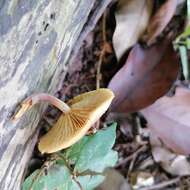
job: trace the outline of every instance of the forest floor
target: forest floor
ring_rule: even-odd
[[[109,113],[101,119],[100,128],[102,127],[105,122],[117,121],[117,137],[114,149],[119,153],[119,160],[115,167],[115,171],[125,178],[123,183],[127,183],[135,189],[144,190],[181,190],[190,189],[190,172],[182,173],[180,171],[190,168],[189,160],[189,156],[176,155],[164,146],[159,144],[160,142],[151,141],[150,130],[146,126],[146,121],[139,112],[135,112],[133,113]],[[115,25],[115,20],[113,12],[113,7],[110,7],[98,23],[94,29],[86,38],[75,59],[68,69],[68,72],[61,89],[56,94],[61,100],[67,100],[84,92],[94,90],[99,87],[106,88],[109,82],[116,72],[121,68],[123,64],[122,62],[118,62],[114,51],[112,41]],[[49,107],[41,124],[48,127],[50,122],[50,124],[54,122],[56,117],[59,113],[58,111]],[[36,150],[34,158],[38,160],[39,156]],[[183,83],[178,80],[178,84]]]

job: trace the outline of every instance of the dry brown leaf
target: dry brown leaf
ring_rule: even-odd
[[[182,155],[177,155],[165,146],[164,145],[155,134],[156,133],[151,132],[150,135],[150,141],[152,154],[155,161],[160,164],[160,165],[164,170],[173,175],[183,176],[188,175],[190,175],[190,162],[188,161],[186,156]]]
[[[164,95],[169,89],[176,78],[178,73],[179,67],[178,60],[172,46],[169,41],[166,40],[146,49],[137,44],[131,51],[125,65],[117,72],[110,82],[108,86],[114,93],[115,97],[112,103],[111,109],[114,113],[116,111],[121,112],[134,112],[139,110],[147,106],[152,104],[155,100]]]
[[[170,21],[175,13],[175,12],[178,2],[177,0],[167,0],[159,9],[156,13],[151,19],[149,25],[147,29],[148,37],[147,42],[149,45],[154,41],[156,37],[160,35],[160,34],[164,29]]]
[[[107,169],[104,173],[104,174],[106,178],[102,184],[97,188],[95,189],[98,190],[131,190],[131,188],[129,184],[128,185],[127,181],[117,170],[113,169]]]
[[[149,20],[152,10],[152,0],[119,0],[117,7],[116,14],[115,12],[116,24],[116,28],[113,37],[113,44],[116,55],[118,59],[118,61],[127,50],[129,48],[135,44],[142,35],[146,29],[148,24]]]
[[[146,108],[141,111],[147,120],[148,122],[148,126],[167,146],[177,153],[189,155],[190,153],[190,97],[190,90],[180,87],[178,87],[174,96],[173,97],[169,97],[165,96],[159,99],[152,105]]]

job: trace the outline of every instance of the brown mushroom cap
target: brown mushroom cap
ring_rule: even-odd
[[[70,106],[71,110],[61,115],[57,122],[55,124],[40,140],[38,147],[41,153],[52,153],[68,147],[76,142],[84,136],[89,129],[106,111],[111,103],[112,99],[114,98],[114,94],[111,90],[102,88],[97,90],[91,91],[77,96],[68,102],[69,106]]]

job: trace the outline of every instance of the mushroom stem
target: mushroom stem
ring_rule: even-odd
[[[38,94],[34,94],[25,99],[21,104],[21,107],[18,112],[14,115],[12,119],[15,120],[19,119],[26,111],[30,109],[36,104],[42,102],[47,102],[53,105],[58,108],[58,109],[64,113],[70,111],[70,107],[64,102],[53,96],[45,93],[40,93]]]

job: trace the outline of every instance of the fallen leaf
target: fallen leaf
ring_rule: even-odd
[[[97,188],[95,189],[98,190],[109,190],[107,189],[112,190],[131,190],[131,188],[129,184],[128,185],[127,181],[117,170],[113,169],[107,169],[104,173],[104,174],[106,177],[106,178],[102,184]]]
[[[152,10],[152,0],[119,0],[115,14],[116,22],[116,28],[113,37],[113,44],[118,60],[120,59],[126,50],[135,44],[145,31],[147,27]]]
[[[155,133],[151,132],[150,135],[150,141],[152,154],[155,161],[160,164],[160,165],[164,170],[173,175],[183,176],[188,175],[190,175],[190,163],[185,155],[178,155],[173,152],[169,149],[163,144]]]
[[[152,105],[142,110],[141,111],[143,115],[144,115],[148,123],[148,126],[168,147],[177,153],[186,155],[190,154],[190,121],[189,123],[190,117],[190,90],[180,87],[179,86],[176,90],[175,94],[173,97],[169,97],[165,96],[159,99]]]
[[[172,44],[165,40],[149,48],[145,49],[139,45],[134,46],[130,53],[128,58],[125,64],[116,74],[109,83],[108,88],[112,89],[115,95],[115,97],[111,105],[111,111],[126,112],[134,112],[146,107],[151,104],[157,99],[165,94],[169,89],[176,78],[178,73],[179,67],[178,60],[176,54],[173,50]]]
[[[158,10],[156,13],[150,20],[149,27],[148,25],[147,31],[148,35],[147,36],[147,43],[150,44],[154,41],[156,37],[158,37],[170,21],[175,13],[175,12],[178,2],[177,0],[167,0]]]

